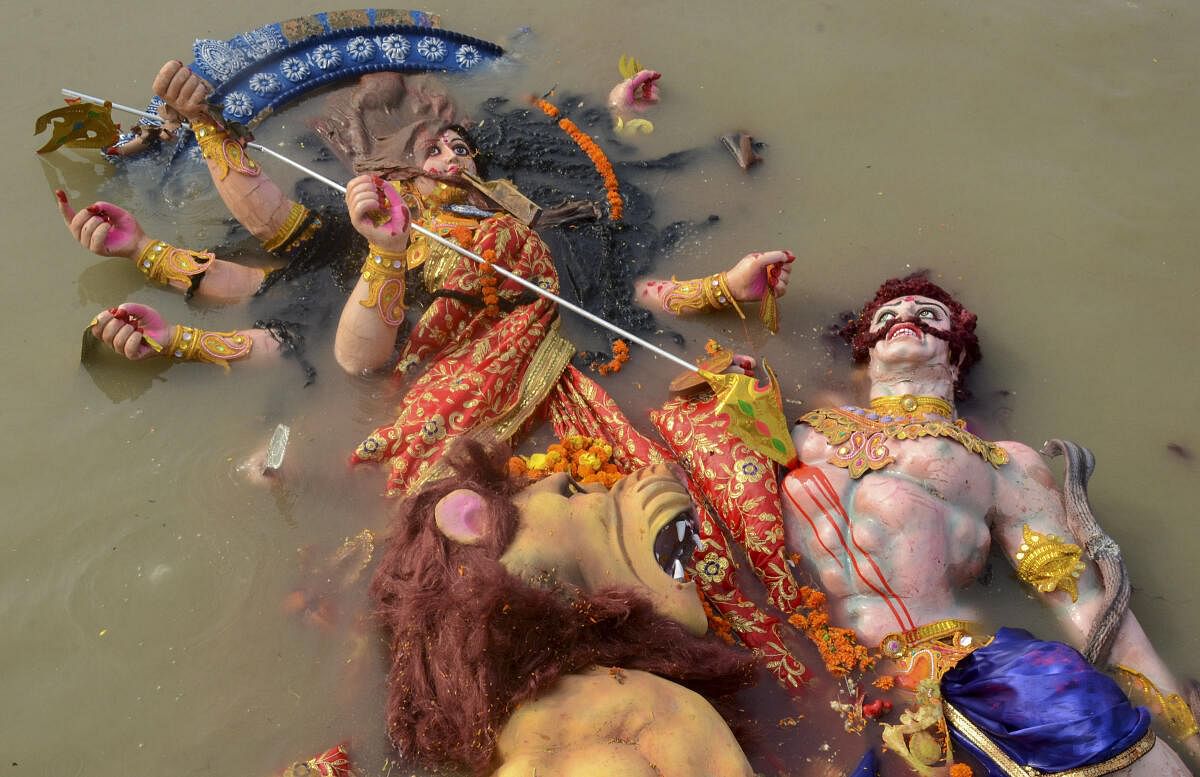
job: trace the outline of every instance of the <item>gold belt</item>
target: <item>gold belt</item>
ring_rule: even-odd
[[[1103,762],[1065,771],[1052,773],[1044,772],[1017,763],[994,743],[986,734],[951,704],[943,700],[943,709],[947,722],[960,734],[989,758],[1009,777],[1101,777],[1129,766],[1151,750],[1156,740],[1153,730],[1149,729],[1141,739],[1125,751]]]

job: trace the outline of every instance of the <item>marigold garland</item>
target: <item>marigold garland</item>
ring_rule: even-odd
[[[714,339],[709,338],[705,345],[705,352],[710,356],[714,356],[725,349]]]
[[[875,659],[863,645],[859,644],[852,630],[830,625],[825,594],[805,585],[800,588],[800,609],[788,618],[789,623],[803,632],[817,648],[829,672],[836,677],[842,677],[854,671],[866,671],[874,665]]]
[[[972,768],[968,765],[963,763],[956,763],[950,766],[949,777],[973,777],[974,773]]]
[[[617,339],[612,342],[613,356],[611,360],[603,364],[599,365],[596,369],[601,375],[606,375],[620,372],[623,366],[630,359],[630,352],[628,343],[621,339]]]
[[[568,473],[582,484],[599,483],[609,488],[625,475],[611,461],[613,453],[612,446],[602,439],[578,435],[572,435],[555,444],[550,445],[545,453],[538,453],[527,457],[517,456],[510,458],[508,465],[510,475],[526,477],[533,482],[557,473]]]
[[[571,137],[590,159],[603,180],[609,205],[609,216],[611,221],[620,221],[623,214],[623,201],[619,192],[619,183],[609,159],[592,138],[577,127],[573,121],[561,116],[558,108],[544,99],[534,99],[534,104],[552,119],[558,119],[558,126]]]
[[[701,587],[699,579],[695,579],[695,584],[711,630],[719,638],[726,643],[731,645],[735,644],[732,625],[718,613],[714,609],[707,600]]]

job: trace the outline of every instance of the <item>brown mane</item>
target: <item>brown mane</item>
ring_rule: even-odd
[[[518,514],[512,500],[520,485],[509,479],[502,455],[466,441],[449,455],[455,474],[426,487],[399,505],[389,542],[370,586],[378,616],[388,635],[391,658],[387,719],[389,736],[402,753],[430,765],[457,765],[482,774],[493,768],[496,737],[514,707],[546,690],[562,675],[599,665],[650,671],[706,694],[726,694],[749,682],[753,659],[713,639],[693,637],[676,623],[657,614],[646,601],[615,590],[581,598],[560,590],[535,588],[508,573],[498,560],[516,533]],[[443,496],[458,488],[470,488],[485,497],[491,523],[481,544],[468,546],[447,539],[434,523],[434,507]]]

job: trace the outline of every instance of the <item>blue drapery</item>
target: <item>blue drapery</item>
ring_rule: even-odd
[[[1113,679],[1095,669],[1076,649],[1062,643],[1037,640],[1025,630],[1003,628],[990,644],[972,653],[941,679],[942,696],[980,728],[995,744],[1017,762],[1045,772],[1057,772],[1105,761],[1129,749],[1145,735],[1151,722],[1147,709],[1133,706]],[[974,752],[989,769],[991,777],[1004,777],[984,754],[956,735],[957,743]]]

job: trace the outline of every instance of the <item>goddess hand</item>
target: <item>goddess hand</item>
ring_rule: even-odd
[[[146,343],[147,335],[162,347],[166,346],[170,328],[157,311],[150,307],[134,303],[125,303],[115,308],[103,311],[97,315],[91,330],[95,337],[129,360],[140,360],[155,355],[160,352]]]
[[[626,79],[614,86],[609,95],[609,107],[622,115],[628,115],[628,111],[643,112],[659,102],[659,90],[656,82],[660,79],[662,74],[656,71],[643,69],[630,78]]]
[[[143,230],[131,214],[112,203],[98,201],[78,212],[72,208],[64,191],[55,190],[59,211],[73,236],[84,248],[99,256],[135,258],[148,241]]]
[[[212,122],[212,117],[207,99],[211,89],[205,81],[176,59],[165,63],[160,69],[153,82],[153,92],[173,109],[187,119],[199,119]]]
[[[352,226],[371,243],[385,250],[397,253],[403,252],[407,248],[410,219],[409,212],[400,195],[385,181],[377,176],[361,175],[351,180],[348,185],[345,198]]]
[[[790,279],[791,265],[795,258],[792,252],[778,250],[765,252],[755,252],[747,255],[737,262],[726,274],[729,290],[737,301],[758,301],[763,298],[769,284],[778,298],[784,295]]]

